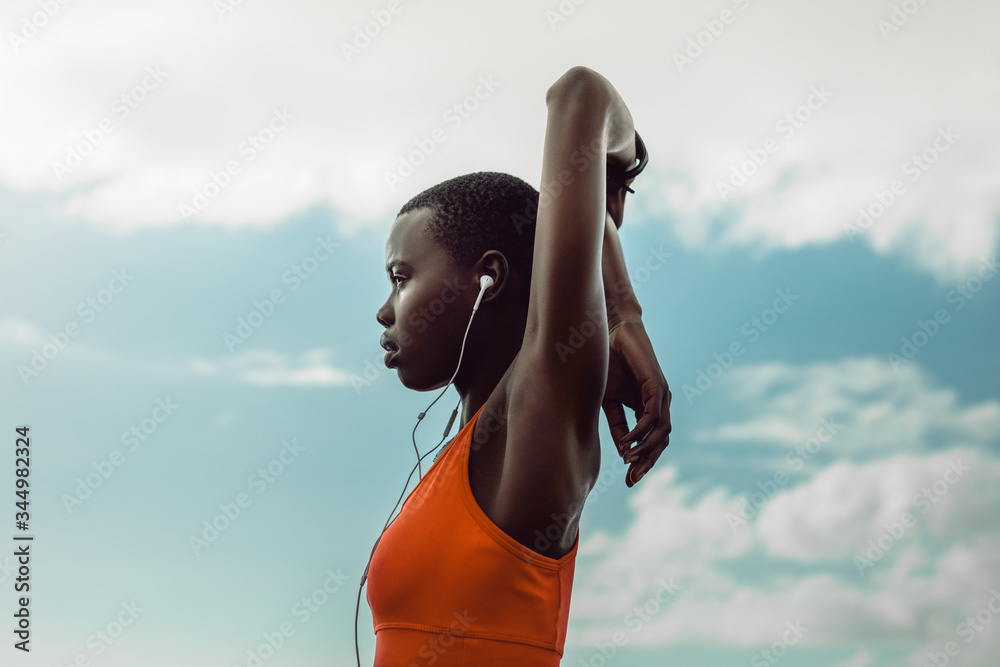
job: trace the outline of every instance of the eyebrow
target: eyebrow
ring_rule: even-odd
[[[386,272],[391,274],[392,270],[397,267],[400,267],[406,269],[412,269],[412,266],[408,263],[404,261],[399,259],[395,259],[390,262],[386,265]]]

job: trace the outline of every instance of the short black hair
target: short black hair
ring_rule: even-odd
[[[529,297],[536,221],[539,198],[539,191],[520,178],[502,172],[476,172],[446,180],[416,195],[401,208],[398,216],[415,209],[428,208],[433,212],[422,230],[446,250],[453,268],[464,269],[473,265],[487,250],[498,250],[505,256],[512,272],[510,289],[526,306]]]

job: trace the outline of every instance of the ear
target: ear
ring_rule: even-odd
[[[478,296],[479,284],[479,277],[485,273],[493,277],[494,283],[484,294],[481,303],[485,303],[496,299],[509,287],[511,276],[510,267],[505,256],[499,250],[488,250],[475,265],[474,281],[476,286],[476,292]]]

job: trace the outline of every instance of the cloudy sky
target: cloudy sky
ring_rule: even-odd
[[[586,65],[610,79],[625,100],[651,155],[629,198],[621,239],[648,331],[674,395],[672,445],[638,486],[626,490],[605,423],[603,473],[584,513],[564,665],[733,664],[842,667],[988,666],[1000,648],[1000,392],[1000,284],[995,280],[1000,232],[1000,4],[982,1],[793,3],[789,0],[694,2],[325,3],[200,0],[161,2],[11,0],[0,13],[0,417],[10,447],[0,461],[0,493],[15,502],[15,427],[30,426],[31,654],[3,646],[4,662],[31,665],[250,665],[268,635],[289,629],[266,666],[352,664],[355,589],[370,549],[412,464],[409,432],[432,395],[409,392],[383,364],[375,312],[387,297],[384,238],[396,210],[413,195],[453,175],[502,170],[539,185],[547,87],[572,65]],[[13,539],[0,558],[0,607],[9,620],[18,607]],[[452,389],[416,435],[424,449],[434,446],[457,396]],[[374,644],[370,613],[361,603],[361,654],[370,662]]]

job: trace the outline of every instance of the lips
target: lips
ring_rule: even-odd
[[[380,346],[388,351],[399,351],[399,346],[395,342],[383,335],[380,339]]]
[[[384,363],[387,367],[391,367],[390,364],[399,351],[398,345],[394,342],[383,335],[380,339],[380,346],[387,351],[384,358]]]

